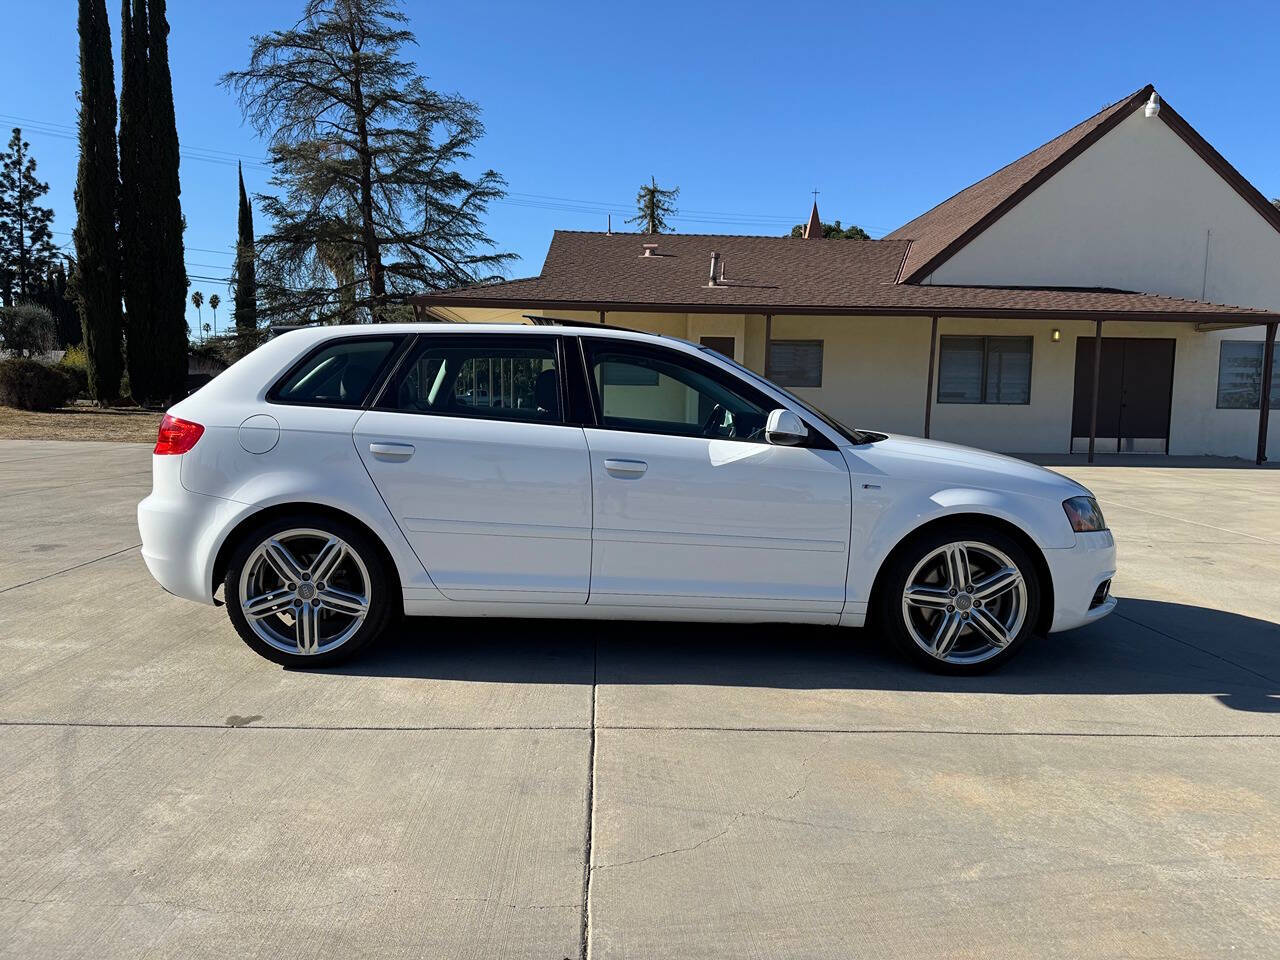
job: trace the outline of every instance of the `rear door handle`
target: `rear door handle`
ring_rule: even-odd
[[[386,443],[376,442],[369,444],[369,451],[377,459],[390,462],[401,462],[406,461],[415,453],[415,448],[412,444],[398,443]]]
[[[604,468],[611,474],[620,478],[638,478],[647,471],[647,463],[641,460],[610,458],[603,461]]]

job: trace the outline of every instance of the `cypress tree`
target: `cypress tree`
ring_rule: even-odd
[[[187,332],[185,317],[186,279],[183,254],[178,147],[167,46],[168,27],[163,0],[123,0],[122,33],[123,55],[120,148],[122,202],[121,221],[128,367],[132,392],[139,402],[166,402],[182,395],[186,372]]]
[[[148,381],[146,373],[140,371],[141,382],[134,379],[140,361],[146,358],[152,312],[151,297],[150,240],[153,234],[148,221],[150,206],[144,192],[147,175],[141,164],[146,150],[146,131],[145,112],[147,104],[146,79],[145,0],[122,0],[121,23],[121,83],[119,129],[119,169],[120,191],[119,224],[122,288],[125,305],[123,328],[132,392],[140,401]]]
[[[78,18],[81,86],[79,122],[79,163],[75,198],[78,217],[73,236],[77,255],[76,298],[86,350],[89,391],[101,406],[117,401],[122,370],[121,340],[122,322],[119,251],[116,222],[118,191],[115,88],[109,26],[105,0],[79,0]]]
[[[185,227],[180,204],[179,150],[167,42],[169,30],[165,0],[148,0],[149,49],[148,76],[151,105],[151,139],[154,177],[157,251],[155,266],[155,306],[156,362],[152,372],[156,379],[153,395],[157,400],[176,400],[184,396],[187,370],[188,329],[185,317],[185,304],[188,282],[185,269],[183,234]]]
[[[239,169],[239,195],[238,230],[235,265],[234,319],[237,332],[241,333],[253,331],[257,326],[257,294],[254,237],[252,209],[246,193],[241,165]]]

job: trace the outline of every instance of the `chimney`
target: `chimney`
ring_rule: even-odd
[[[655,256],[658,245],[657,243],[644,243],[642,245],[644,251],[642,255],[644,257],[650,257]]]
[[[723,278],[723,269],[719,252],[713,252],[711,256],[711,264],[709,281],[708,286],[715,287]]]

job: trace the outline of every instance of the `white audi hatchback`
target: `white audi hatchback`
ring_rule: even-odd
[[[138,509],[143,555],[153,576],[171,593],[200,603],[224,603],[239,634],[260,655],[290,666],[331,664],[369,646],[396,617],[429,615],[811,623],[857,627],[869,621],[915,661],[946,672],[976,672],[1008,659],[1033,635],[1074,628],[1111,612],[1115,543],[1090,492],[1067,478],[1025,462],[954,445],[848,428],[792,394],[707,348],[670,338],[605,327],[411,324],[298,329],[276,337],[168,411],[155,449],[153,490]]]

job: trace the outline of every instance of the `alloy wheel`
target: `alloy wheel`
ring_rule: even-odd
[[[987,543],[968,540],[949,543],[932,550],[915,566],[907,578],[902,598],[902,614],[909,634],[922,651],[939,660],[954,664],[977,664],[996,656],[1017,638],[1025,623],[1028,606],[1027,584],[1020,569],[1005,553]]]
[[[243,566],[238,589],[240,607],[250,628],[260,639],[279,651],[300,655],[314,655],[335,650],[355,635],[369,614],[372,589],[368,567],[349,543],[326,531],[310,528],[295,528],[272,534],[255,548]]]

